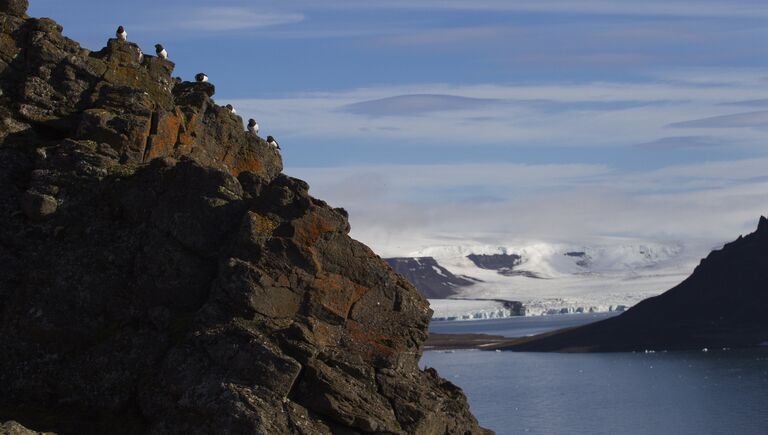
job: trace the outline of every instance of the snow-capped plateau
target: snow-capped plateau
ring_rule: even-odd
[[[443,275],[459,277],[471,283],[467,285],[451,285],[452,294],[448,297],[430,298],[434,320],[464,320],[506,317],[521,314],[504,307],[504,301],[520,301],[525,315],[537,315],[588,312],[622,311],[649,297],[655,296],[675,286],[690,274],[698,262],[712,247],[704,244],[624,239],[603,239],[594,243],[582,244],[527,242],[499,245],[464,244],[431,246],[411,252],[406,257],[415,258],[428,258],[430,268],[435,265],[442,273],[431,274],[431,282]]]

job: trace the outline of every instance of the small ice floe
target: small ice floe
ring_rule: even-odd
[[[702,352],[709,352],[709,349],[708,348],[704,348],[703,347]]]
[[[499,352],[500,354],[501,350],[500,349],[496,349],[495,352]]]
[[[653,354],[657,352],[654,350],[647,350],[647,349],[643,352],[646,354]]]

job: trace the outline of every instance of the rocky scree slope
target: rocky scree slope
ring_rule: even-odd
[[[270,434],[375,433],[454,434],[485,433],[470,413],[463,392],[431,370],[417,367],[431,314],[425,299],[368,248],[350,238],[346,213],[310,196],[305,182],[283,175],[280,154],[258,137],[244,133],[242,119],[213,102],[214,86],[171,79],[173,62],[139,54],[137,45],[112,39],[105,48],[95,53],[62,36],[62,28],[51,20],[26,17],[26,0],[0,0],[0,393],[0,422],[13,420],[35,430],[62,433],[257,433]],[[8,422],[1,427],[20,431],[20,425]]]
[[[520,351],[623,351],[709,349],[764,346],[768,344],[768,219],[761,217],[756,231],[738,239],[709,254],[686,280],[662,295],[644,300],[620,316],[574,329],[536,336],[505,348]]]

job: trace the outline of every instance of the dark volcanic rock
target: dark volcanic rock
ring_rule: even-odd
[[[260,138],[245,134],[241,119],[213,102],[213,85],[174,81],[172,62],[141,54],[135,44],[113,39],[99,52],[91,52],[61,35],[62,28],[50,20],[24,17],[25,2],[4,0],[0,21],[0,364],[0,421],[14,420],[30,428],[66,434],[111,433],[258,434],[377,433],[455,434],[482,433],[460,390],[431,371],[417,368],[431,313],[423,296],[368,248],[350,238],[346,213],[310,196],[305,182],[283,175],[280,154]],[[5,422],[2,433],[25,433],[22,426]]]
[[[745,237],[741,237],[710,254],[685,281],[662,295],[643,301],[620,316],[582,327],[537,337],[507,348],[522,351],[628,351],[690,349],[757,346],[768,341],[768,248],[768,220],[761,216],[757,231]]]
[[[9,15],[21,17],[25,15],[28,8],[28,0],[0,0],[0,13],[6,13]]]
[[[514,254],[497,254],[485,255],[471,254],[466,257],[473,262],[478,267],[483,269],[496,270],[512,269],[521,263],[522,256]]]
[[[404,257],[402,258],[389,258],[384,260],[392,267],[394,271],[402,275],[418,289],[424,297],[438,299],[447,298],[459,293],[459,288],[473,285],[477,282],[461,277],[457,276],[438,264],[434,258],[430,257],[422,257],[416,258]]]
[[[509,276],[522,276],[530,278],[541,278],[539,275],[533,272],[522,270],[517,270],[514,268],[522,263],[522,256],[515,254],[471,254],[466,257],[473,262],[479,268],[490,270],[496,270],[500,275]]]

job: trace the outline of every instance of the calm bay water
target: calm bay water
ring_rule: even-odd
[[[768,435],[768,348],[750,350],[719,350],[687,352],[588,354],[569,354],[490,352],[474,350],[449,352],[439,351],[425,352],[421,365],[434,367],[446,378],[464,389],[474,413],[482,424],[500,434],[685,434]],[[554,319],[556,324],[564,319]]]

